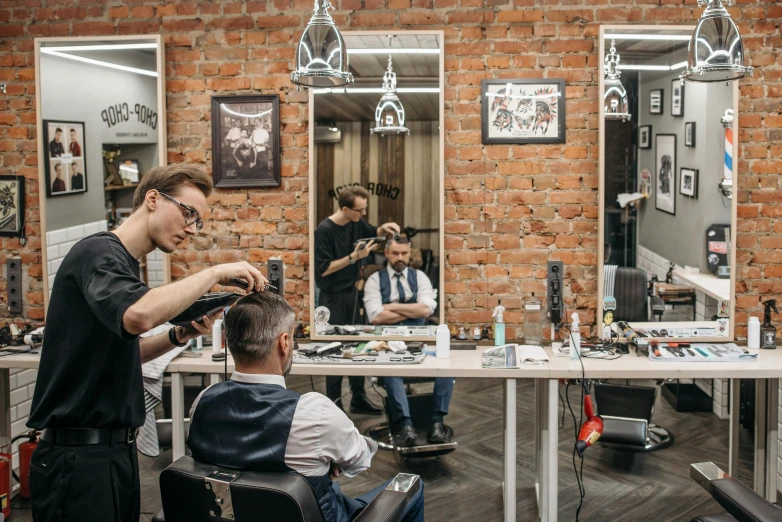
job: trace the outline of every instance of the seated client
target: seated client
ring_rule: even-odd
[[[227,344],[234,359],[236,370],[228,381],[210,386],[199,395],[190,411],[191,423],[188,442],[194,460],[237,470],[252,471],[298,472],[311,484],[326,522],[347,522],[354,517],[386,487],[387,483],[355,499],[342,495],[338,482],[331,481],[341,473],[351,478],[368,468],[377,449],[375,442],[362,436],[342,410],[325,396],[314,392],[302,394],[286,389],[285,378],[290,373],[294,344],[295,314],[289,304],[277,294],[266,292],[251,294],[240,299],[228,312],[225,322]],[[423,482],[416,496],[409,502],[403,520],[407,522],[424,522]]]
[[[369,277],[364,288],[364,304],[368,319],[374,325],[398,325],[421,326],[426,325],[426,321],[434,312],[437,306],[430,280],[423,272],[409,266],[411,249],[410,241],[404,236],[397,236],[386,242],[385,251],[387,266]],[[400,433],[406,446],[413,446],[416,441],[416,434],[412,424],[408,402],[402,378],[398,377],[385,377],[385,386],[388,396],[391,430]],[[431,443],[443,443],[447,438],[442,418],[447,414],[454,383],[453,378],[436,378],[434,388],[434,410],[432,414],[432,423],[427,434],[427,440]]]

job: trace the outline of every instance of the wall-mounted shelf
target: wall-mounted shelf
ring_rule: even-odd
[[[138,186],[137,182],[136,184],[132,184],[120,186],[116,185],[105,186],[104,189],[106,191],[114,191],[119,190],[134,189]]]

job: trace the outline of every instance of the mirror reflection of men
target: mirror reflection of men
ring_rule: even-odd
[[[51,158],[60,157],[65,153],[64,148],[62,142],[62,129],[58,127],[55,131],[55,134],[53,140],[49,142],[49,152]]]
[[[61,262],[52,290],[43,342],[47,348],[42,352],[28,426],[42,431],[41,440],[33,453],[30,468],[30,487],[33,519],[37,522],[84,520],[107,522],[139,522],[140,512],[140,483],[135,437],[145,420],[142,364],[211,331],[212,322],[222,311],[185,327],[177,326],[160,335],[139,339],[140,335],[178,315],[216,284],[230,284],[231,278],[242,278],[260,291],[267,281],[255,267],[244,262],[212,266],[168,285],[150,289],[139,277],[139,261],[156,248],[168,254],[201,229],[207,208],[206,200],[212,189],[211,177],[196,168],[173,165],[150,170],[142,179],[134,194],[132,215],[114,231],[94,234],[76,243]]]
[[[55,176],[56,177],[52,185],[52,192],[66,192],[66,186],[63,177],[62,168],[62,164],[59,162],[54,165]]]
[[[69,151],[72,156],[77,157],[82,156],[81,146],[78,142],[76,130],[72,128],[69,132]]]
[[[321,222],[315,232],[315,273],[316,283],[319,289],[319,304],[328,308],[330,312],[330,324],[337,325],[355,324],[358,315],[356,311],[356,291],[355,284],[359,277],[359,261],[367,257],[376,246],[373,241],[359,242],[363,239],[391,234],[398,235],[401,230],[396,223],[387,223],[376,228],[361,217],[366,215],[369,193],[363,187],[351,186],[341,190],[338,198],[339,210]],[[371,403],[364,392],[364,377],[353,376],[349,378],[352,395],[350,412],[379,414],[380,410]],[[326,395],[342,407],[341,394],[342,376],[328,376],[326,380]]]
[[[412,246],[406,237],[394,237],[386,243],[384,252],[388,262],[385,268],[372,274],[368,279],[364,289],[364,304],[369,321],[374,324],[424,326],[437,307],[431,282],[423,272],[409,266]],[[406,391],[401,377],[386,377],[384,383],[388,396],[388,406],[392,431],[401,435],[404,445],[409,446],[415,445],[417,438],[411,418]],[[444,416],[447,415],[454,384],[454,378],[436,378],[434,386],[434,401],[430,427],[427,434],[427,441],[431,443],[442,443],[446,441],[446,432],[443,422]]]
[[[84,190],[84,178],[83,174],[79,172],[79,164],[75,161],[71,163],[71,190]]]

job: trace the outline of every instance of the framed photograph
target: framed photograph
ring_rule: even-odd
[[[663,89],[654,89],[650,91],[650,101],[649,110],[650,114],[663,114],[663,105],[664,93]]]
[[[652,126],[650,125],[639,126],[638,148],[643,149],[651,149],[651,140]]]
[[[140,177],[138,160],[128,159],[120,162],[118,168],[119,174],[124,184],[135,184],[139,183]]]
[[[219,188],[256,187],[279,187],[281,182],[280,145],[280,122],[279,95],[266,95],[218,96],[212,97],[212,150],[214,187]]]
[[[696,140],[695,139],[696,122],[686,122],[685,125],[685,133],[684,142],[685,146],[690,147],[695,147]]]
[[[24,187],[24,176],[0,176],[0,236],[17,237],[24,237],[24,206],[25,202]]]
[[[689,168],[682,167],[680,174],[680,193],[693,198],[697,198],[698,188],[698,170]]]
[[[671,115],[677,117],[683,116],[684,108],[684,86],[678,78],[671,81]]]
[[[544,144],[565,143],[566,135],[565,112],[565,79],[483,79],[481,83],[481,123],[483,144]]]
[[[87,178],[86,165],[84,159],[86,155],[85,144],[85,127],[84,122],[73,122],[57,120],[43,120],[46,187],[47,197],[56,197],[87,192]]]
[[[655,208],[659,210],[670,214],[675,215],[675,191],[673,188],[676,184],[675,178],[676,168],[676,135],[672,134],[656,134],[655,153],[656,188],[655,193]]]

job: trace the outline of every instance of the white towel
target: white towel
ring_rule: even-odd
[[[163,375],[169,363],[188,347],[176,347],[168,352],[142,365],[142,372],[144,388],[146,418],[144,424],[139,431],[137,442],[138,451],[147,456],[156,457],[160,454],[154,409],[162,401]],[[149,337],[166,332],[173,326],[167,323],[152,329],[140,337]]]

